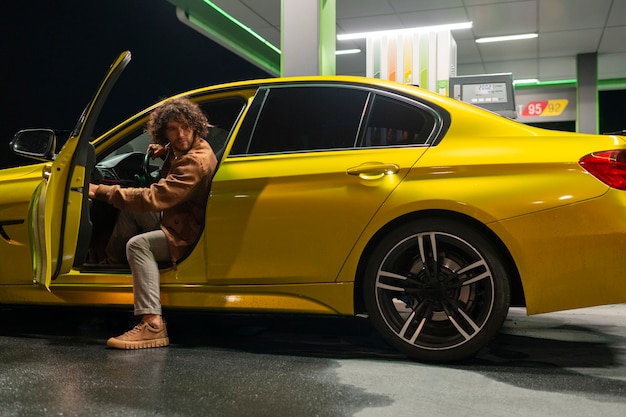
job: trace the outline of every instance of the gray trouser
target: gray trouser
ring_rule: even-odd
[[[141,233],[160,229],[160,213],[156,212],[136,212],[120,210],[113,230],[108,242],[106,249],[108,263],[113,264],[122,264],[126,263],[126,245],[130,238]]]
[[[135,315],[152,314],[161,314],[160,291],[160,275],[158,265],[158,261],[169,261],[171,258],[168,243],[165,235],[160,229],[160,213],[141,213],[126,211],[120,211],[107,248],[107,255],[111,263],[121,263],[127,258],[133,277],[133,287],[135,311]]]
[[[134,236],[128,242],[126,246],[127,257],[133,276],[134,309],[135,315],[154,314],[162,314],[160,299],[160,274],[157,261],[167,261],[171,259],[167,238],[162,230],[155,230]]]

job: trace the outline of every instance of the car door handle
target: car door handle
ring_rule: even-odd
[[[380,178],[385,175],[395,174],[400,171],[400,167],[396,164],[390,163],[368,162],[352,168],[348,168],[347,173],[349,175],[359,176],[366,179],[375,179]]]

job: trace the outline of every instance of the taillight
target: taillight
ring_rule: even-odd
[[[579,164],[587,171],[599,180],[613,188],[622,190],[626,190],[626,150],[612,150],[610,151],[594,152],[583,157],[579,160]]]

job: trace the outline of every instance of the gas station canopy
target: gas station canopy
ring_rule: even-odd
[[[481,0],[332,0],[336,5],[335,31],[337,35],[359,32],[390,30],[468,22],[472,23],[471,29],[454,31],[454,36],[457,46],[458,75],[512,72],[514,80],[533,79],[548,82],[577,79],[577,55],[597,53],[598,80],[626,79],[626,4],[626,0],[539,0],[521,1]],[[280,75],[282,5],[302,3],[290,0],[168,0],[177,7],[179,18],[215,41],[259,66],[272,75]],[[336,40],[336,51],[357,50],[361,52],[336,56],[336,74],[366,75],[365,39]],[[538,36],[515,41],[484,43],[477,43],[477,39],[518,34],[537,34]],[[317,0],[323,6],[328,1]]]

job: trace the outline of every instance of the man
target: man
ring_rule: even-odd
[[[123,349],[134,349],[167,346],[169,342],[166,325],[162,317],[160,298],[160,275],[157,261],[171,261],[175,269],[176,262],[190,250],[202,228],[211,180],[217,165],[217,159],[209,144],[203,139],[211,127],[198,105],[185,98],[177,98],[165,102],[153,111],[146,128],[154,143],[149,148],[154,158],[165,155],[161,179],[147,188],[122,188],[118,185],[111,186],[90,184],[89,197],[106,201],[121,210],[145,214],[146,218],[160,219],[160,224],[145,228],[145,232],[132,237],[126,245],[126,254],[133,278],[134,308],[135,315],[142,316],[141,323],[120,336],[110,338],[107,342],[108,347]],[[153,213],[161,213],[156,218]]]

